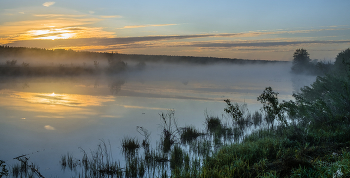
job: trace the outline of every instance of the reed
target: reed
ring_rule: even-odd
[[[194,140],[198,137],[205,134],[201,133],[198,131],[192,126],[187,126],[189,127],[185,127],[181,128],[181,137],[180,135],[181,141],[182,143],[186,143],[190,142]]]

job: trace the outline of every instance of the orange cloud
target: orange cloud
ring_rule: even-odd
[[[7,44],[15,41],[19,41],[37,39],[50,39],[52,40],[57,39],[80,38],[102,38],[100,37],[108,38],[115,37],[114,32],[109,32],[105,31],[100,27],[85,27],[102,20],[97,18],[85,18],[84,19],[85,15],[75,15],[53,14],[35,14],[34,16],[44,19],[23,21],[11,22],[7,22],[0,26],[0,44]]]
[[[75,15],[72,11],[73,15],[59,14],[33,14],[38,20],[12,22],[8,22],[0,25],[0,44],[5,44],[15,46],[37,47],[50,49],[55,48],[66,48],[76,50],[85,50],[101,52],[115,51],[133,53],[143,53],[148,49],[163,51],[173,51],[176,55],[180,55],[175,52],[192,51],[196,51],[199,53],[205,51],[235,51],[239,50],[248,52],[250,50],[265,50],[275,48],[300,46],[301,45],[322,45],[335,44],[344,45],[349,44],[349,39],[339,40],[330,40],[324,36],[310,37],[276,38],[286,34],[298,34],[313,33],[323,31],[349,30],[349,28],[336,28],[330,27],[321,29],[301,30],[290,30],[280,29],[272,31],[260,30],[262,31],[253,31],[238,33],[209,33],[182,35],[164,35],[144,36],[122,37],[116,37],[115,32],[107,31],[101,27],[91,27],[97,22],[111,18],[119,18],[122,16],[101,16],[83,15],[79,14]],[[126,26],[116,29],[135,29],[136,32],[137,28],[170,26],[178,24],[147,24],[145,25],[136,25]],[[171,54],[165,52],[162,54]]]
[[[1,30],[0,32],[0,36],[16,35],[23,34],[31,30],[38,30],[50,28],[54,27],[57,28],[69,27],[73,27],[91,24],[100,21],[100,19],[92,18],[75,19],[69,18],[58,18],[56,19],[51,19],[22,21],[12,22],[7,22],[2,25],[0,25]]]

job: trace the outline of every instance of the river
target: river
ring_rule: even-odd
[[[311,76],[295,76],[290,73],[291,63],[280,63],[276,64],[254,65],[213,65],[207,66],[199,65],[148,64],[145,69],[111,76],[65,77],[18,77],[14,78],[4,77],[0,78],[0,159],[5,161],[10,167],[19,161],[12,159],[18,156],[26,155],[30,162],[38,166],[41,173],[47,177],[53,177],[74,176],[71,172],[62,170],[60,164],[61,156],[68,153],[79,158],[83,149],[90,153],[102,140],[109,144],[115,159],[122,159],[121,152],[121,141],[125,136],[134,137],[141,139],[142,137],[136,130],[137,125],[149,130],[151,134],[151,143],[155,144],[162,130],[160,126],[161,122],[159,114],[166,112],[170,109],[175,110],[175,116],[179,127],[192,125],[198,128],[204,128],[205,114],[223,117],[225,105],[224,99],[229,99],[233,102],[246,103],[251,112],[260,109],[261,105],[256,99],[266,87],[271,86],[275,92],[279,92],[278,97],[280,101],[293,99],[292,94],[300,87],[311,83],[316,78]]]

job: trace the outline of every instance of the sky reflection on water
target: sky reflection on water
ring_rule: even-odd
[[[143,138],[136,130],[136,126],[141,126],[151,131],[151,143],[155,144],[161,131],[159,114],[173,108],[180,127],[191,125],[201,129],[205,120],[205,109],[208,114],[221,116],[225,107],[224,99],[230,99],[234,102],[247,103],[251,112],[258,110],[261,106],[256,99],[266,86],[270,86],[279,93],[279,100],[292,100],[293,82],[288,65],[276,66],[277,70],[271,73],[271,69],[244,66],[234,67],[234,70],[228,70],[229,67],[218,68],[218,66],[206,67],[183,67],[179,73],[179,68],[173,67],[148,70],[122,77],[116,76],[81,78],[56,78],[50,79],[22,78],[10,80],[0,80],[0,132],[1,136],[0,141],[0,158],[11,164],[15,161],[11,158],[25,154],[29,154],[30,160],[39,166],[42,173],[47,176],[67,176],[67,172],[63,173],[59,165],[60,156],[68,152],[79,157],[80,153],[79,147],[87,150],[94,149],[101,139],[109,140],[116,159],[120,159],[120,143],[124,136]],[[315,77],[302,77],[305,83],[310,83]]]

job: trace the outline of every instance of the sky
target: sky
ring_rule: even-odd
[[[216,57],[289,61],[293,59],[293,52],[299,48],[304,48],[309,52],[310,58],[329,61],[334,59],[338,53],[350,47],[350,0],[344,0],[296,0],[292,1],[278,0],[248,0],[244,1],[230,0],[218,0],[214,1],[204,0],[179,0],[175,1],[163,0],[130,0],[126,1],[114,0],[62,0],[58,1],[26,0],[0,0],[0,45],[43,48],[50,49],[70,49],[80,51],[113,52],[128,54],[139,54]]]

